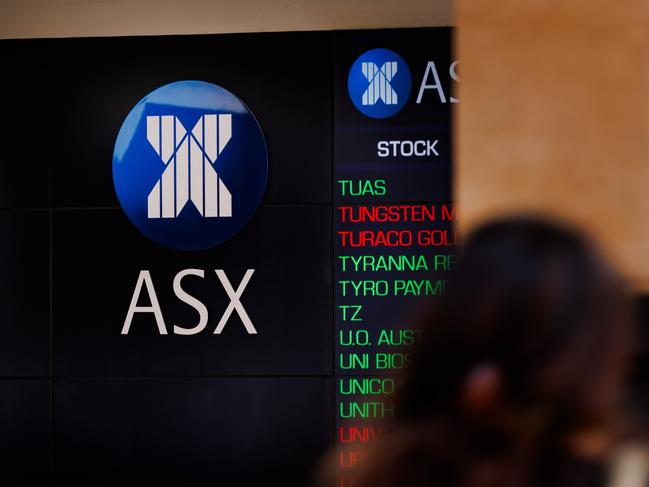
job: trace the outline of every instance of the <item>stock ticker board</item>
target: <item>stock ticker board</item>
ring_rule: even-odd
[[[450,28],[355,31],[0,41],[6,71],[0,82],[5,100],[1,139],[0,211],[2,278],[0,343],[0,409],[6,441],[0,445],[3,471],[23,484],[34,482],[68,485],[81,480],[98,485],[176,485],[217,480],[225,485],[306,485],[318,458],[334,448],[337,487],[352,487],[364,445],[383,434],[380,422],[397,414],[393,401],[399,385],[395,374],[408,366],[410,351],[423,337],[416,317],[423,306],[444,296],[446,279],[454,267],[457,243],[451,192],[451,114],[460,64],[452,57]]]

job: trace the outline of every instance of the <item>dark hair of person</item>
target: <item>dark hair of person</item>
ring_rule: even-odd
[[[586,486],[600,485],[605,475],[605,459],[618,434],[618,411],[629,353],[631,322],[626,288],[586,237],[568,226],[536,217],[517,217],[486,224],[469,236],[461,251],[457,270],[450,275],[446,295],[437,299],[423,318],[424,340],[406,374],[396,409],[397,416],[390,434],[368,454],[368,463],[359,483],[363,487],[403,486],[469,487]]]

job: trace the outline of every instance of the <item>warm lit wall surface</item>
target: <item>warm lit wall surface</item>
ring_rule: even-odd
[[[451,26],[451,0],[299,0],[70,0],[0,0],[0,38],[106,36],[251,32],[399,27]]]
[[[457,123],[456,196],[462,228],[467,229],[485,217],[524,209],[549,211],[581,224],[594,234],[639,289],[649,291],[649,33],[649,2],[642,0],[615,2],[584,0],[565,0],[560,2],[503,0],[456,0],[455,11],[458,28],[457,55],[462,61],[459,114]]]

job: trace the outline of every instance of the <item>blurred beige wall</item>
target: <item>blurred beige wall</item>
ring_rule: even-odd
[[[461,102],[456,123],[457,150],[456,199],[459,203],[460,225],[464,231],[490,216],[527,210],[548,212],[578,223],[595,235],[618,266],[631,278],[637,289],[649,292],[649,2],[645,0],[604,1],[600,0],[562,0],[558,2],[543,0],[456,0],[457,56],[462,62],[462,82],[459,88]]]
[[[201,0],[0,0],[0,38],[104,36],[250,32],[400,27],[449,26],[452,20],[451,13],[452,0]]]

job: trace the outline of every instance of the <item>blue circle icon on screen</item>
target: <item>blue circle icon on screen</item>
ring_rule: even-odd
[[[142,233],[155,242],[174,250],[199,250],[213,247],[233,237],[251,220],[262,200],[268,178],[268,156],[265,138],[255,117],[239,98],[217,85],[201,81],[179,81],[158,88],[139,101],[124,120],[115,143],[112,166],[114,185],[120,204],[130,220]]]
[[[393,51],[381,48],[377,48],[366,52],[357,59],[352,66],[348,78],[348,89],[351,100],[359,111],[370,118],[382,119],[392,116],[401,110],[407,102],[411,89],[411,75],[408,67],[403,58]]]

